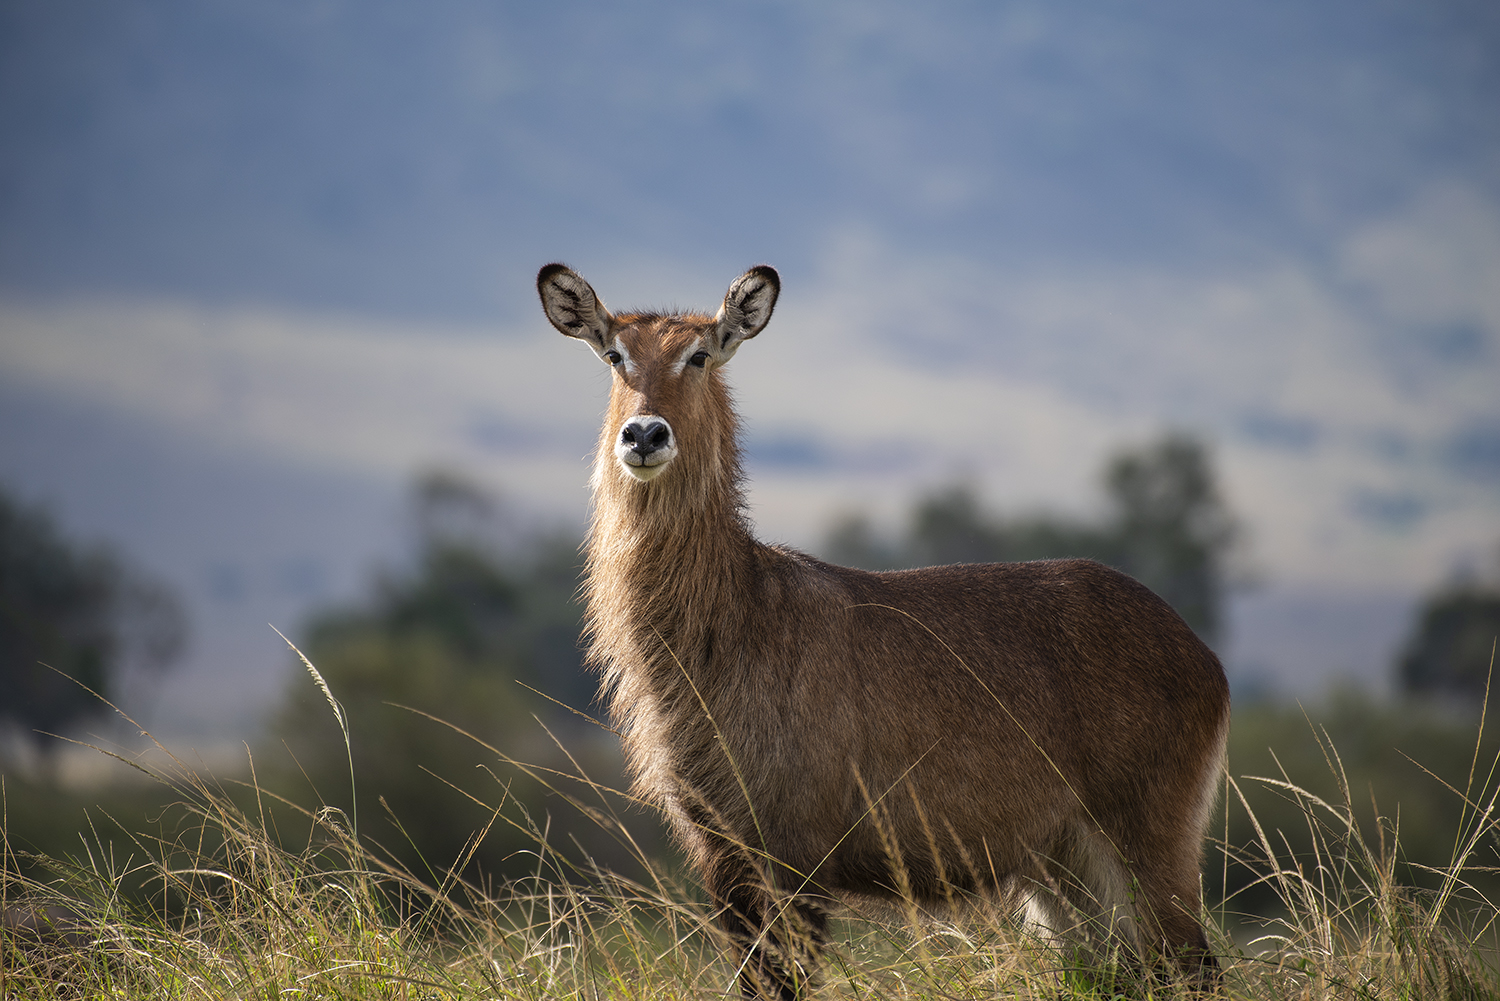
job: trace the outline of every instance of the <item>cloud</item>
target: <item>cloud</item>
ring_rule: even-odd
[[[1499,330],[1491,304],[1500,287],[1500,212],[1479,192],[1450,187],[1422,193],[1410,204],[1349,234],[1338,273],[1291,259],[1254,269],[1203,275],[1154,267],[1019,271],[961,257],[912,257],[868,232],[849,232],[830,244],[812,303],[782,305],[778,323],[753,350],[770,352],[778,337],[796,342],[775,377],[739,372],[751,425],[772,413],[783,434],[817,428],[825,447],[866,456],[885,439],[922,442],[906,459],[871,473],[831,472],[818,487],[825,508],[870,496],[877,477],[905,492],[877,506],[890,515],[919,484],[947,475],[979,475],[992,495],[1012,509],[1044,503],[1081,508],[1098,499],[1091,477],[1105,451],[1175,425],[1194,430],[1216,443],[1234,501],[1254,531],[1256,558],[1274,578],[1355,586],[1376,579],[1415,587],[1446,574],[1457,557],[1500,533],[1500,493],[1494,489],[1500,406],[1500,357],[1489,348]],[[760,490],[782,497],[773,520],[788,535],[809,509],[807,478],[767,466]],[[1412,359],[1414,323],[1438,332],[1439,348]]]
[[[869,225],[906,247],[982,260],[1222,262],[1288,246],[1323,249],[1354,220],[1436,175],[1489,183],[1500,139],[1494,104],[1495,15],[1441,5],[1265,0],[1192,8],[1075,2],[919,5],[851,0],[716,7],[670,0],[634,4],[334,3],[319,6],[227,0],[210,5],[106,4],[84,19],[53,3],[12,4],[0,85],[0,282],[13,293],[126,291],[192,301],[247,301],[470,319],[496,313],[498,265],[523,271],[551,255],[644,256],[734,268],[761,256],[805,266],[818,243],[849,225]]]
[[[1343,274],[1369,296],[1386,319],[1404,331],[1444,330],[1459,341],[1479,339],[1491,345],[1500,331],[1500,205],[1471,186],[1455,181],[1430,184],[1401,213],[1367,224],[1346,241],[1340,259]]]
[[[1445,457],[1452,468],[1461,475],[1500,485],[1500,419],[1488,423],[1468,425],[1457,430],[1445,444]]]
[[[1445,189],[1350,234],[1337,275],[1295,261],[1207,276],[1149,268],[1017,271],[966,258],[913,256],[865,231],[831,240],[815,274],[789,277],[773,326],[739,354],[729,371],[746,423],[755,515],[768,534],[811,545],[837,510],[863,505],[890,519],[920,490],[953,477],[971,477],[1008,510],[1052,506],[1085,512],[1102,502],[1095,478],[1106,454],[1174,426],[1198,432],[1216,444],[1230,497],[1253,530],[1255,557],[1271,577],[1301,582],[1428,581],[1444,574],[1457,554],[1488,543],[1500,524],[1495,456],[1500,424],[1500,356],[1483,346],[1455,365],[1438,353],[1414,376],[1408,325],[1465,322],[1484,346],[1496,336],[1500,214],[1478,195]],[[504,481],[513,497],[540,510],[582,510],[586,469],[609,377],[591,356],[552,334],[540,319],[508,329],[387,323],[315,314],[187,307],[180,303],[100,303],[0,307],[0,362],[10,378],[177,428],[218,446],[396,479],[434,463],[463,466]],[[631,307],[634,263],[605,268],[595,287],[616,307]],[[731,274],[695,304],[711,308]],[[1435,260],[1457,263],[1426,273],[1418,265]]]
[[[190,307],[178,303],[99,302],[48,307],[0,306],[0,364],[10,377],[73,399],[92,401],[191,435],[215,447],[355,473],[402,478],[423,465],[448,463],[500,470],[501,465],[524,470],[536,501],[577,474],[579,456],[591,446],[595,415],[602,400],[602,373],[570,354],[559,337],[508,338],[493,329],[384,324],[315,315]]]

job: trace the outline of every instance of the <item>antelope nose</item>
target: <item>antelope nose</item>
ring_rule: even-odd
[[[632,452],[644,459],[656,452],[669,447],[672,442],[672,432],[669,424],[660,417],[635,418],[625,424],[621,432],[621,443]]]

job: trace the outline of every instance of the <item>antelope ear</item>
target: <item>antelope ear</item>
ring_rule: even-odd
[[[759,265],[746,272],[732,283],[717,316],[717,339],[722,361],[727,361],[743,341],[756,336],[769,321],[780,291],[779,274],[768,265]]]
[[[544,313],[555,328],[565,335],[584,340],[601,356],[612,340],[611,327],[613,318],[586,280],[563,264],[553,263],[545,266],[538,273],[537,286]]]

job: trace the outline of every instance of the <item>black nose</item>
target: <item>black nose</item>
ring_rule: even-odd
[[[634,453],[644,458],[670,445],[672,440],[672,432],[669,424],[661,417],[645,417],[631,420],[625,424],[621,432],[621,440]]]

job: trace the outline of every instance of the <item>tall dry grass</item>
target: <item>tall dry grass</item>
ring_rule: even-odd
[[[736,994],[734,957],[713,925],[713,913],[691,882],[635,846],[615,794],[581,771],[532,769],[492,749],[497,762],[489,825],[474,834],[469,851],[498,824],[526,830],[533,873],[526,879],[483,885],[455,878],[467,859],[429,860],[420,873],[401,866],[339,810],[303,807],[274,796],[254,781],[219,784],[169,754],[159,769],[129,762],[175,792],[177,804],[148,835],[96,815],[78,853],[59,858],[24,858],[5,837],[0,885],[0,998],[380,998],[708,998]],[[1226,972],[1216,994],[1255,999],[1497,998],[1497,908],[1470,879],[1494,863],[1498,761],[1475,758],[1461,783],[1439,778],[1465,804],[1449,865],[1434,869],[1438,889],[1418,891],[1396,878],[1401,852],[1398,816],[1361,826],[1336,747],[1320,741],[1343,798],[1320,798],[1282,776],[1225,778],[1226,806],[1251,810],[1243,791],[1250,783],[1275,790],[1297,804],[1312,850],[1294,852],[1292,836],[1256,825],[1255,844],[1214,844],[1208,874],[1230,863],[1254,866],[1281,905],[1271,916],[1238,914],[1234,895],[1204,916]],[[1004,996],[1047,999],[1187,996],[1191,990],[1170,980],[1109,968],[1024,933],[1010,913],[973,900],[945,914],[855,902],[834,924],[833,942],[809,997],[986,999]],[[596,867],[576,845],[553,843],[546,818],[533,816],[506,794],[506,777],[519,771],[545,783],[634,852],[646,876],[632,880]]]

